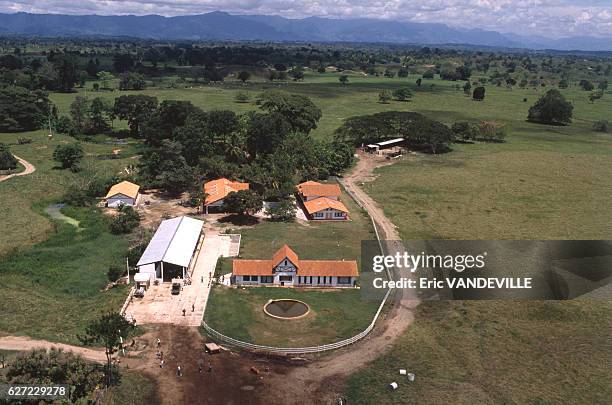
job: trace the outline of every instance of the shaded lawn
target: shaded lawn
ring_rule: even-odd
[[[336,290],[318,290],[264,287],[237,289],[216,286],[213,289],[207,306],[205,318],[209,326],[228,336],[251,343],[284,347],[300,347],[332,343],[352,336],[364,330],[369,324],[378,306],[377,302],[369,301],[362,298],[358,289]],[[263,306],[271,299],[280,299],[280,298],[301,300],[310,306],[310,312],[306,317],[293,320],[274,319],[264,313]]]
[[[49,239],[28,249],[10,254],[0,261],[0,297],[0,311],[3,315],[0,319],[0,330],[11,334],[26,335],[38,338],[69,343],[78,343],[77,334],[82,333],[87,322],[110,310],[119,310],[126,296],[126,287],[117,287],[105,292],[100,291],[107,285],[106,271],[111,264],[120,265],[129,245],[123,237],[110,234],[106,227],[106,220],[95,208],[85,209],[65,209],[64,213],[80,221],[80,229],[60,221],[54,223],[54,230]]]

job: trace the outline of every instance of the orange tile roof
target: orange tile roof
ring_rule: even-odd
[[[338,197],[342,195],[341,190],[338,184],[320,184],[322,183],[314,184],[309,184],[303,183],[298,186],[298,190],[301,195],[305,197],[315,196]]]
[[[302,183],[301,183],[297,185],[297,190],[301,192],[302,191],[302,187],[306,186],[319,185],[323,184],[315,181],[307,181]]]
[[[332,199],[325,197],[320,197],[313,200],[307,201],[303,203],[307,211],[311,215],[329,208],[347,213],[349,212],[345,205],[341,202],[337,200]]]
[[[298,256],[289,246],[285,244],[285,245],[275,253],[272,259],[273,265],[277,265],[286,258],[290,260],[296,268],[300,268],[300,262]]]
[[[233,260],[233,269],[232,274],[237,276],[246,275],[255,275],[259,276],[268,275],[274,275],[273,270],[276,265],[286,257],[296,265],[297,271],[296,275],[301,276],[335,276],[346,277],[351,276],[355,277],[358,276],[357,262],[353,260],[300,260],[297,254],[285,244],[280,250],[275,253],[272,260],[251,260],[237,259]]]
[[[106,196],[107,199],[115,195],[120,194],[133,198],[136,198],[138,194],[140,186],[135,184],[128,181],[123,181],[116,184],[111,187]]]
[[[204,183],[204,191],[206,195],[205,205],[211,204],[223,199],[230,193],[233,192],[249,189],[249,183],[244,183],[231,181],[225,178],[221,178]]]

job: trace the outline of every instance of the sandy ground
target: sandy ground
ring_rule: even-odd
[[[21,172],[7,175],[0,176],[0,182],[5,181],[13,177],[18,176],[22,176],[27,175],[33,173],[36,169],[36,167],[30,163],[16,155],[12,155],[19,161],[19,163],[25,167],[25,170]]]
[[[52,348],[61,349],[67,352],[70,351],[81,356],[90,361],[102,363],[106,362],[106,358],[105,354],[102,350],[98,350],[58,343],[54,343],[42,340],[37,340],[21,336],[5,336],[0,338],[0,349],[4,350],[19,351],[38,349],[50,349]]]

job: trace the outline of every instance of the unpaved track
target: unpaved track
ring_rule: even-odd
[[[99,350],[46,341],[42,340],[37,340],[21,336],[5,336],[0,338],[0,349],[4,350],[19,351],[24,351],[36,349],[44,349],[48,350],[53,348],[57,349],[61,349],[66,352],[71,352],[93,362],[106,363],[106,357],[103,350]]]
[[[18,176],[22,176],[27,175],[33,173],[36,169],[36,167],[30,163],[16,155],[12,155],[19,161],[19,163],[25,167],[25,170],[21,172],[8,175],[0,176],[0,182],[5,181],[13,177]]]

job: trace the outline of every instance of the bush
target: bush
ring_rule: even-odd
[[[83,157],[84,155],[83,149],[79,143],[73,143],[75,144],[63,145],[58,145],[53,153],[53,159],[61,164],[62,169],[72,168],[76,167]]]
[[[485,96],[485,91],[486,93],[485,87],[481,86],[477,87],[476,87],[473,92],[473,99],[477,101],[481,101],[484,100]]]
[[[250,97],[248,93],[241,91],[239,91],[235,96],[235,101],[238,103],[248,103],[250,99]]]
[[[4,144],[0,143],[0,170],[13,170],[17,168],[18,161],[12,154],[8,146]]]
[[[55,128],[56,132],[63,134],[70,134],[74,133],[74,126],[71,119],[66,116],[62,116],[58,118],[58,119],[55,123]]]
[[[140,221],[140,215],[130,206],[125,206],[123,205],[119,207],[119,214],[113,218],[109,226],[111,233],[116,234],[124,234],[129,233],[139,225]]]
[[[507,132],[506,128],[503,124],[493,121],[482,121],[478,127],[478,139],[488,142],[501,142],[506,138]]]
[[[573,105],[565,99],[563,95],[556,89],[550,90],[535,103],[529,110],[528,117],[528,121],[549,124],[563,125],[571,122],[573,114]]]
[[[294,221],[297,209],[293,200],[285,199],[267,209],[266,212],[270,216],[273,221],[280,221],[285,222]]]
[[[599,120],[593,124],[593,130],[597,132],[608,133],[609,131],[609,122],[606,120]]]
[[[434,77],[434,72],[433,70],[429,70],[424,73],[423,72],[422,78],[425,79],[433,79]]]
[[[456,122],[452,125],[451,129],[454,134],[457,141],[469,141],[477,139],[479,131],[478,128],[468,122],[462,121],[464,122]]]
[[[108,270],[107,273],[108,280],[111,282],[115,282],[116,281],[122,276],[124,272],[123,268],[119,266],[111,265]]]

